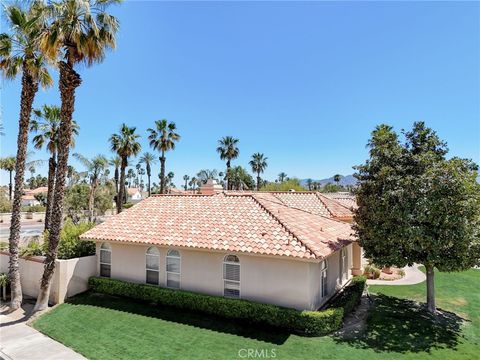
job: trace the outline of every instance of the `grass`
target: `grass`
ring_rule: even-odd
[[[123,299],[87,293],[57,307],[34,322],[34,327],[91,359],[244,359],[248,350],[257,351],[257,357],[284,359],[353,359],[357,360],[424,359],[460,359],[471,360],[479,358],[480,346],[480,270],[471,270],[461,273],[438,273],[436,277],[438,307],[445,311],[434,320],[426,313],[423,307],[412,301],[423,301],[425,296],[425,284],[402,286],[371,286],[370,291],[376,298],[374,309],[370,313],[365,332],[342,337],[332,336],[309,338],[279,332],[272,329],[262,329],[198,314],[185,313],[172,309],[137,303]]]

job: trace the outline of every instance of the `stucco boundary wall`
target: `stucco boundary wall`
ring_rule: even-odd
[[[56,260],[55,271],[52,280],[49,299],[50,304],[59,304],[64,302],[66,298],[88,290],[88,279],[92,276],[96,276],[96,255],[65,260]],[[37,298],[40,286],[40,282],[44,268],[44,256],[34,256],[32,257],[21,257],[19,261],[22,290],[24,294],[30,297]],[[0,251],[0,272],[4,273],[8,273],[9,261],[9,253],[4,251]]]

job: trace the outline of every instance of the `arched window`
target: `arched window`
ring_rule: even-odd
[[[340,256],[341,256],[340,263],[340,282],[341,284],[348,279],[348,255],[347,250],[346,248],[342,248]]]
[[[328,267],[327,260],[323,260],[320,265],[321,267],[321,297],[324,298],[327,294],[328,296],[328,288],[327,275],[327,271]]]
[[[166,260],[167,287],[171,288],[175,288],[180,289],[180,279],[181,269],[180,262],[181,260],[179,251],[175,250],[168,250]]]
[[[100,276],[105,277],[111,277],[111,246],[107,243],[102,243],[101,247],[100,248]]]
[[[146,252],[146,283],[148,284],[159,285],[159,270],[160,254],[159,250],[155,247],[149,247]]]
[[[224,259],[223,266],[224,293],[224,296],[229,297],[236,298],[240,298],[240,263],[239,258],[235,255],[226,255]]]

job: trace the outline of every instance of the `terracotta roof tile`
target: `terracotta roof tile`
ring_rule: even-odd
[[[209,195],[166,195],[152,196],[104,222],[82,235],[81,239],[107,240],[112,241],[220,250],[311,259],[324,257],[353,240],[350,225],[327,217],[330,213],[314,193],[295,194],[298,198],[278,193],[253,193],[231,194]]]

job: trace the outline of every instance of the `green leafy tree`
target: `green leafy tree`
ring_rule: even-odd
[[[42,53],[59,67],[59,87],[61,102],[61,119],[58,138],[57,169],[55,181],[55,188],[49,236],[49,249],[46,256],[39,294],[34,310],[35,312],[47,308],[51,280],[54,272],[63,214],[63,210],[65,191],[65,184],[72,133],[72,120],[75,104],[75,91],[81,84],[81,76],[74,70],[79,64],[90,65],[101,62],[105,57],[106,50],[115,48],[116,42],[116,36],[119,26],[117,19],[113,16],[106,12],[106,8],[117,1],[99,0],[86,0],[82,1],[70,0],[49,3],[47,10],[50,21],[48,25],[36,39]]]
[[[220,160],[226,160],[226,179],[227,183],[226,186],[227,190],[232,189],[231,180],[231,176],[234,175],[230,172],[231,166],[231,161],[235,159],[239,156],[239,151],[238,146],[239,140],[234,138],[231,136],[226,136],[221,139],[218,142],[217,152],[220,154]]]
[[[180,135],[176,131],[176,126],[174,122],[169,122],[164,119],[155,121],[155,127],[147,129],[149,133],[148,137],[150,146],[155,150],[159,151],[161,155],[159,159],[161,167],[160,172],[160,192],[161,194],[165,193],[165,186],[166,182],[165,173],[165,164],[166,160],[165,153],[171,150],[175,150],[175,143],[180,140]]]
[[[296,178],[291,178],[287,180],[282,182],[271,182],[267,184],[266,184],[260,188],[260,191],[292,191],[290,190],[299,191],[306,191],[300,183],[300,180]]]
[[[263,155],[265,154],[258,153],[254,153],[249,163],[253,172],[257,175],[257,181],[256,186],[257,192],[260,188],[261,183],[261,179],[260,174],[264,172],[268,165],[267,162],[268,158]]]
[[[15,79],[18,74],[22,73],[20,104],[19,129],[17,139],[17,151],[15,165],[15,189],[13,199],[9,241],[9,248],[10,258],[9,273],[11,288],[11,296],[10,309],[15,310],[21,307],[22,299],[22,293],[20,279],[18,251],[19,253],[21,199],[23,192],[27,153],[29,125],[34,99],[38,91],[39,85],[46,87],[52,85],[52,80],[48,72],[44,54],[38,47],[38,37],[44,30],[46,22],[45,12],[45,6],[43,1],[26,2],[24,6],[15,4],[5,6],[6,20],[10,29],[9,33],[0,33],[0,69],[6,79]]]
[[[252,176],[248,173],[246,169],[240,166],[230,168],[230,186],[231,190],[250,190],[255,188],[255,182]]]
[[[57,162],[58,138],[60,122],[60,117],[61,109],[57,106],[43,105],[42,108],[33,110],[34,117],[30,125],[30,131],[36,134],[31,141],[36,149],[42,149],[44,146],[50,155],[48,165],[48,186],[44,226],[44,230],[48,230],[50,225],[52,209]],[[75,136],[77,136],[79,132],[79,125],[72,119],[72,135],[70,143],[71,148],[73,148],[75,144]]]
[[[217,170],[213,169],[212,170],[208,169],[201,169],[197,174],[197,178],[202,184],[206,184],[206,182],[210,179],[216,179],[218,175],[218,174]]]
[[[401,267],[415,263],[421,263],[426,267],[427,277],[427,307],[430,312],[435,312],[434,268],[443,271],[462,271],[479,264],[480,254],[480,186],[476,181],[478,167],[469,160],[456,158],[446,159],[448,150],[445,143],[439,139],[436,133],[421,122],[416,122],[410,132],[404,132],[405,143],[401,143],[398,136],[389,125],[380,125],[374,130],[368,145],[370,152],[370,157],[366,163],[356,167],[357,172],[355,176],[359,181],[359,186],[356,191],[358,208],[355,212],[355,223],[354,228],[367,257],[380,266],[396,266]]]
[[[117,213],[121,212],[123,207],[122,205],[127,196],[126,197],[125,184],[125,171],[128,164],[128,158],[137,156],[141,150],[141,146],[137,139],[141,136],[135,133],[136,127],[129,127],[125,124],[122,124],[119,134],[114,134],[110,137],[111,149],[112,151],[116,152],[121,161],[120,172],[119,188],[116,201]]]
[[[94,214],[95,198],[96,192],[99,185],[99,181],[103,174],[108,168],[108,159],[103,155],[97,155],[91,159],[89,159],[78,153],[74,153],[73,157],[77,159],[82,165],[86,167],[88,173],[90,178],[90,186],[88,206],[88,213],[89,211],[88,219],[89,223],[93,221]]]
[[[340,182],[342,177],[340,174],[337,174],[333,176],[333,179],[336,185],[339,185]]]

